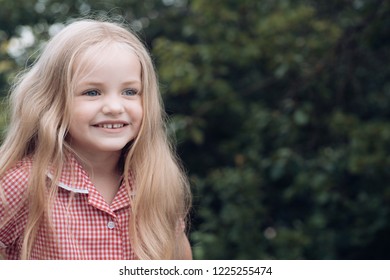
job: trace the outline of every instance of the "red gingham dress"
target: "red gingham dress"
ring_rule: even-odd
[[[110,206],[109,206],[95,188],[86,172],[72,155],[65,165],[58,186],[58,194],[55,199],[52,214],[52,220],[54,228],[54,238],[46,222],[40,227],[31,254],[31,259],[59,259],[64,260],[73,259],[84,260],[111,259],[137,259],[131,246],[128,230],[130,200],[123,182]],[[25,196],[28,178],[32,165],[32,159],[26,158],[0,178],[0,182],[7,204],[5,205],[0,201],[0,225],[8,212],[17,213],[4,227],[0,228],[0,248],[5,252],[8,259],[18,259],[20,255],[22,236],[27,220],[27,214]]]

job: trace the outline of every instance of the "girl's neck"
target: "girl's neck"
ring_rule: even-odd
[[[118,163],[120,159],[120,153],[87,154],[83,153],[79,155],[82,159],[81,164],[86,171],[89,175],[91,181],[94,185],[97,190],[108,204],[111,204],[119,188],[122,176],[118,167]]]
[[[81,153],[77,153],[81,158],[81,163],[83,167],[91,177],[94,174],[101,174],[102,176],[109,175],[118,174],[119,172],[118,164],[121,156],[120,152],[114,153],[113,152],[107,153],[93,154],[85,153]]]

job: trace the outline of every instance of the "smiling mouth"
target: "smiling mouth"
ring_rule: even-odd
[[[127,125],[125,124],[99,124],[94,126],[97,126],[95,127],[110,129],[116,129],[121,128]]]

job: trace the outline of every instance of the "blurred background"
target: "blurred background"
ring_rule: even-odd
[[[390,259],[390,78],[390,1],[374,0],[128,0],[97,1],[79,0],[0,0],[0,90],[1,102],[0,126],[3,131],[7,124],[7,111],[4,101],[15,74],[33,61],[37,49],[71,19],[93,15],[125,19],[139,35],[151,52],[159,74],[166,110],[170,117],[169,131],[176,138],[178,152],[190,177],[194,199],[190,236],[195,259]]]

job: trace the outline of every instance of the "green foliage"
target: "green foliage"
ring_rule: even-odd
[[[94,11],[98,14],[123,15],[149,46],[158,69],[167,112],[170,116],[169,131],[176,136],[179,152],[190,175],[194,196],[193,223],[191,237],[196,259],[328,259],[389,258],[390,244],[386,239],[389,233],[390,169],[389,151],[390,143],[389,107],[390,103],[389,66],[389,40],[388,35],[390,6],[388,1],[271,0],[257,1],[154,0],[142,1],[116,1],[92,3],[85,1],[39,1],[27,10],[20,9],[19,1],[3,1],[5,9],[0,12],[0,62],[1,88],[7,89],[7,77],[11,77],[16,65],[21,66],[41,40],[48,37],[53,24]],[[10,39],[21,33],[20,25],[30,27],[36,38],[34,45],[16,58],[6,52]]]
[[[385,194],[389,177],[387,153],[389,143],[386,107],[388,90],[387,82],[388,68],[380,59],[389,55],[385,45],[370,46],[370,40],[388,42],[384,34],[371,27],[372,21],[386,23],[385,12],[389,8],[385,2],[364,3],[365,8],[351,10],[347,5],[338,5],[338,17],[332,19],[327,10],[314,2],[286,1],[241,1],[237,3],[207,5],[202,1],[192,1],[188,8],[191,17],[184,19],[183,34],[189,34],[188,39],[163,37],[157,39],[154,49],[163,83],[167,85],[167,108],[179,113],[175,120],[183,124],[176,131],[182,140],[180,150],[192,176],[196,188],[195,223],[197,227],[193,234],[195,256],[199,258],[276,258],[280,259],[312,258],[316,259],[382,257],[388,256],[384,249],[380,256],[373,253],[378,234],[388,229],[387,222],[389,211]],[[203,133],[202,141],[197,141],[190,133],[196,127]]]

